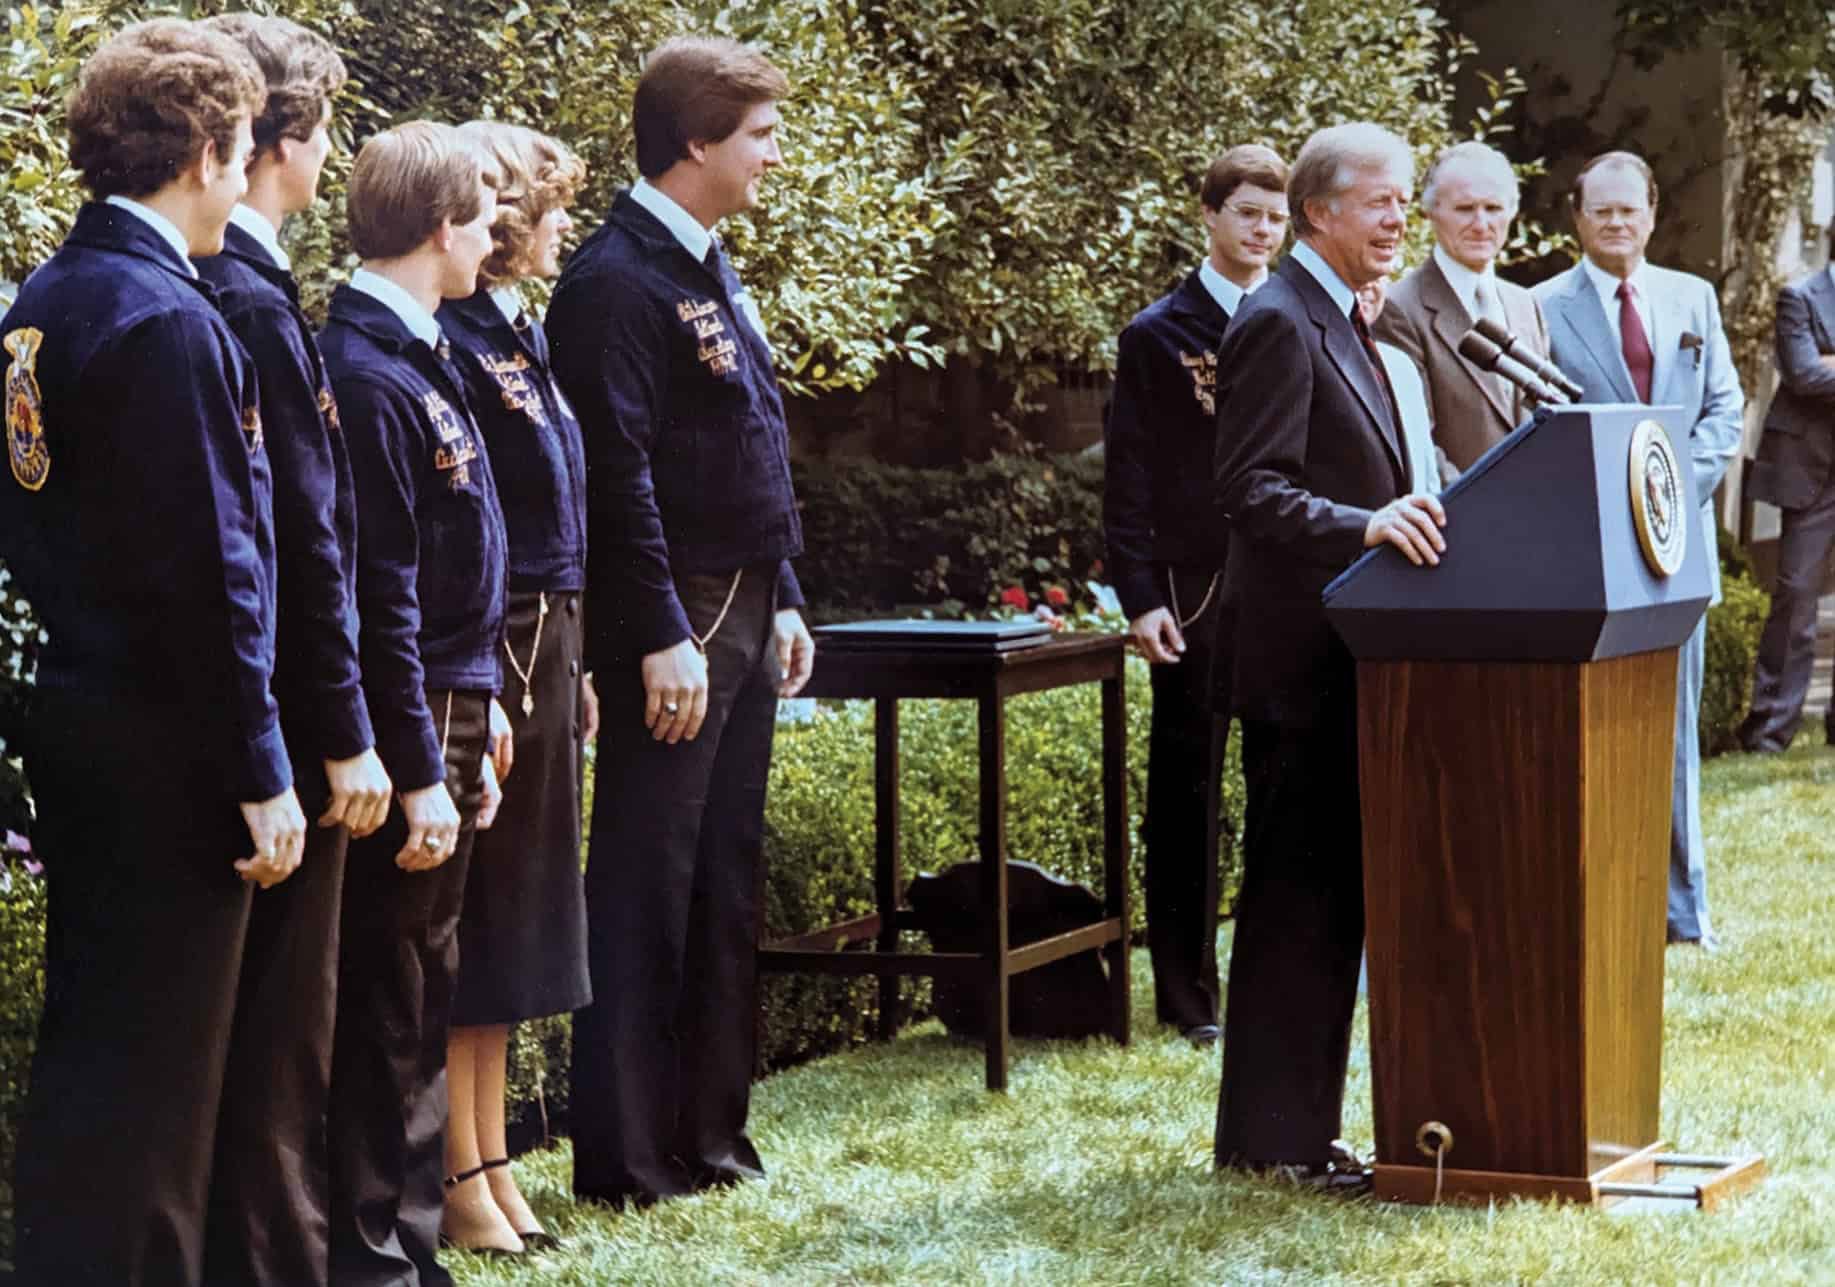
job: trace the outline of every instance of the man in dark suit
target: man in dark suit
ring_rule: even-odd
[[[1529,290],[1498,278],[1494,266],[1518,207],[1518,184],[1508,159],[1486,144],[1468,140],[1443,152],[1426,179],[1422,205],[1434,227],[1436,245],[1430,257],[1388,292],[1386,304],[1372,328],[1377,339],[1397,346],[1417,363],[1427,386],[1436,442],[1458,470],[1464,470],[1529,416],[1525,393],[1499,375],[1481,370],[1458,353],[1459,342],[1481,317],[1493,320],[1544,356],[1549,348],[1543,317]]]
[[[1231,322],[1219,355],[1215,482],[1233,531],[1224,592],[1224,618],[1233,622],[1233,709],[1242,718],[1247,805],[1243,880],[1228,982],[1221,1090],[1214,1150],[1218,1166],[1282,1170],[1334,1190],[1362,1183],[1360,1168],[1341,1173],[1335,1154],[1364,926],[1353,659],[1327,625],[1320,597],[1324,586],[1367,548],[1391,543],[1417,564],[1438,564],[1445,512],[1412,478],[1393,395],[1354,292],[1389,273],[1399,252],[1412,183],[1412,154],[1405,142],[1372,123],[1354,123],[1318,131],[1306,142],[1290,174],[1288,201],[1298,244]]]
[[[1212,713],[1209,692],[1227,533],[1209,479],[1215,436],[1216,352],[1230,317],[1263,281],[1286,233],[1286,166],[1272,150],[1244,144],[1224,152],[1209,167],[1200,194],[1209,253],[1178,287],[1139,313],[1120,335],[1115,389],[1105,426],[1104,526],[1112,575],[1136,646],[1152,666],[1153,709],[1149,748],[1144,885],[1157,1017],[1200,1046],[1217,1040],[1218,979],[1215,958],[1219,789],[1228,720]]]
[[[1647,264],[1644,252],[1654,228],[1659,192],[1649,165],[1633,153],[1612,151],[1590,160],[1577,177],[1569,198],[1584,255],[1580,265],[1534,288],[1548,324],[1553,361],[1582,386],[1584,402],[1681,406],[1691,475],[1716,603],[1720,597],[1714,493],[1741,440],[1744,402],[1713,286],[1701,278]],[[1706,896],[1705,847],[1700,823],[1698,718],[1705,659],[1705,618],[1680,650],[1667,917],[1669,941],[1715,947]]]
[[[1748,496],[1775,504],[1782,512],[1777,583],[1756,659],[1752,708],[1738,735],[1748,751],[1781,751],[1790,745],[1800,718],[1812,670],[1819,591],[1835,534],[1835,410],[1835,276],[1827,269],[1780,289],[1776,307],[1775,342],[1780,385],[1769,410],[1748,486]],[[1825,739],[1835,745],[1835,706],[1825,717]]]

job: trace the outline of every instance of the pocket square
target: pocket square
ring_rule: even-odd
[[[1695,367],[1699,368],[1702,359],[1701,357],[1704,341],[1702,337],[1692,332],[1685,331],[1681,335],[1679,343],[1679,350],[1689,351],[1693,353]]]

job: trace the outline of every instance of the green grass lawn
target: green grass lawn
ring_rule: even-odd
[[[1137,953],[1134,1044],[1018,1042],[1008,1095],[983,1092],[981,1051],[924,1024],[892,1043],[821,1060],[763,1081],[753,1097],[753,1132],[772,1174],[762,1183],[626,1215],[570,1202],[566,1148],[519,1160],[518,1177],[564,1248],[509,1265],[451,1256],[460,1284],[995,1283],[1835,1284],[1835,752],[1803,745],[1782,758],[1722,757],[1704,769],[1712,901],[1725,950],[1716,955],[1669,950],[1662,1133],[1690,1151],[1761,1150],[1771,1170],[1762,1187],[1715,1214],[1617,1214],[1517,1201],[1490,1209],[1429,1209],[1319,1198],[1279,1184],[1212,1174],[1209,1147],[1220,1070],[1217,1052],[1197,1052],[1152,1025],[1145,953]],[[1347,1136],[1369,1146],[1368,1063],[1360,1014],[1348,1098]]]

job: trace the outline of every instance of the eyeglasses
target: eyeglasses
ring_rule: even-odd
[[[1287,212],[1263,207],[1229,204],[1224,207],[1238,220],[1245,225],[1252,228],[1258,226],[1265,221],[1272,229],[1279,230],[1284,229],[1290,217]]]
[[[1582,211],[1588,218],[1600,222],[1628,222],[1648,212],[1650,206],[1607,205],[1609,206],[1585,206]]]

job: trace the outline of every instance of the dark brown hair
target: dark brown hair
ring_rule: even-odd
[[[655,179],[687,155],[690,142],[717,142],[731,135],[753,105],[781,100],[788,92],[788,81],[782,72],[758,51],[731,39],[706,37],[677,37],[664,42],[651,52],[635,93],[633,119],[638,167],[644,178]]]
[[[1653,171],[1646,161],[1636,154],[1628,151],[1612,151],[1595,156],[1586,163],[1577,174],[1569,192],[1570,205],[1576,212],[1583,207],[1585,181],[1588,175],[1596,169],[1612,166],[1622,166],[1632,169],[1643,176],[1646,184],[1648,202],[1653,211],[1658,203],[1658,185]]]
[[[459,132],[481,157],[485,181],[497,191],[498,212],[492,227],[493,250],[480,269],[481,284],[493,287],[515,282],[535,269],[531,256],[535,228],[553,208],[570,206],[586,174],[584,163],[564,144],[531,128],[499,121],[479,120],[460,125]]]
[[[271,147],[282,138],[306,141],[324,118],[328,103],[348,77],[344,62],[330,41],[287,18],[236,12],[203,20],[200,25],[236,40],[251,54],[265,78],[268,94],[265,106],[252,124],[257,153]]]
[[[1225,202],[1244,184],[1277,192],[1285,192],[1288,178],[1287,166],[1273,150],[1258,144],[1245,144],[1230,148],[1212,161],[1204,177],[1200,192],[1202,206],[1213,211],[1221,210]]]
[[[197,160],[208,142],[224,162],[234,153],[238,121],[260,113],[267,91],[256,60],[234,40],[188,20],[157,19],[129,26],[104,42],[86,62],[67,104],[70,160],[96,198],[118,195],[136,197],[156,192]]]
[[[394,259],[412,252],[429,239],[446,220],[461,226],[479,217],[481,160],[454,126],[415,120],[374,135],[361,148],[354,163],[347,191],[348,224],[353,248],[362,259]]]

